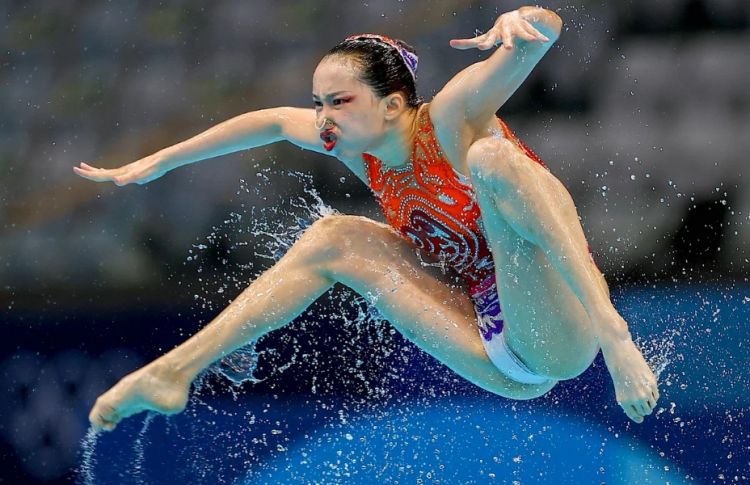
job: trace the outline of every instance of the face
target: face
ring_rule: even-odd
[[[386,124],[380,101],[370,87],[360,81],[357,77],[357,67],[352,61],[340,57],[331,57],[323,60],[316,69],[313,76],[313,101],[315,106],[317,127],[323,125],[325,117],[334,123],[330,131],[335,135],[335,144],[331,152],[340,157],[359,157],[384,132]],[[324,131],[329,126],[325,126],[319,130]]]

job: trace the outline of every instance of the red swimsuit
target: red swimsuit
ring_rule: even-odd
[[[480,209],[470,180],[453,169],[443,152],[435,135],[427,104],[422,104],[417,115],[417,126],[410,161],[401,167],[389,168],[374,156],[363,154],[370,186],[378,199],[389,224],[420,249],[438,258],[463,277],[467,284],[478,320],[478,327],[487,354],[492,362],[507,376],[519,382],[531,384],[546,383],[550,378],[533,373],[522,360],[509,347],[503,332],[504,321],[498,293],[493,260],[482,225]],[[497,118],[502,132],[497,134],[514,143],[530,158],[546,168],[542,160],[514,135],[502,119]]]
[[[422,104],[419,109],[416,129],[410,162],[401,167],[389,168],[373,155],[363,154],[371,187],[383,210],[388,223],[419,248],[443,261],[463,277],[469,286],[472,293],[495,272],[492,256],[483,232],[480,210],[470,180],[453,169],[443,152],[435,135],[429,112],[429,104]],[[542,160],[520,141],[502,120],[498,118],[504,136],[518,145],[531,158],[546,167]]]

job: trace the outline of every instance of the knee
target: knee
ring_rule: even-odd
[[[300,244],[305,247],[310,258],[317,262],[323,261],[328,262],[344,259],[348,254],[358,254],[364,241],[372,240],[372,232],[378,230],[380,225],[376,222],[360,216],[336,214],[325,216],[315,221],[305,232],[300,239]]]
[[[598,343],[592,341],[588,349],[572,354],[567,358],[551,364],[548,370],[545,374],[558,381],[574,379],[582,374],[591,366],[599,351]]]
[[[514,143],[504,138],[486,137],[474,142],[469,148],[467,154],[467,164],[473,181],[478,184],[494,187],[516,183],[524,174],[524,165],[519,158],[519,151]]]
[[[299,240],[299,244],[307,250],[306,253],[313,256],[317,259],[332,259],[339,257],[343,248],[342,239],[342,235],[351,230],[354,223],[351,216],[335,214],[336,215],[327,215],[314,221],[309,228],[307,228]]]

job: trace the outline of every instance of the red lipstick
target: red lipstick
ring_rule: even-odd
[[[320,137],[323,142],[324,149],[327,151],[331,151],[335,146],[337,142],[337,138],[335,134],[332,130],[326,130],[320,133]]]

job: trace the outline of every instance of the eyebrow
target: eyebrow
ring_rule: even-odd
[[[330,98],[340,94],[347,93],[350,91],[337,91],[339,92],[330,93],[326,96],[323,97],[327,98]],[[317,95],[313,94],[313,98],[318,99],[320,98]]]

